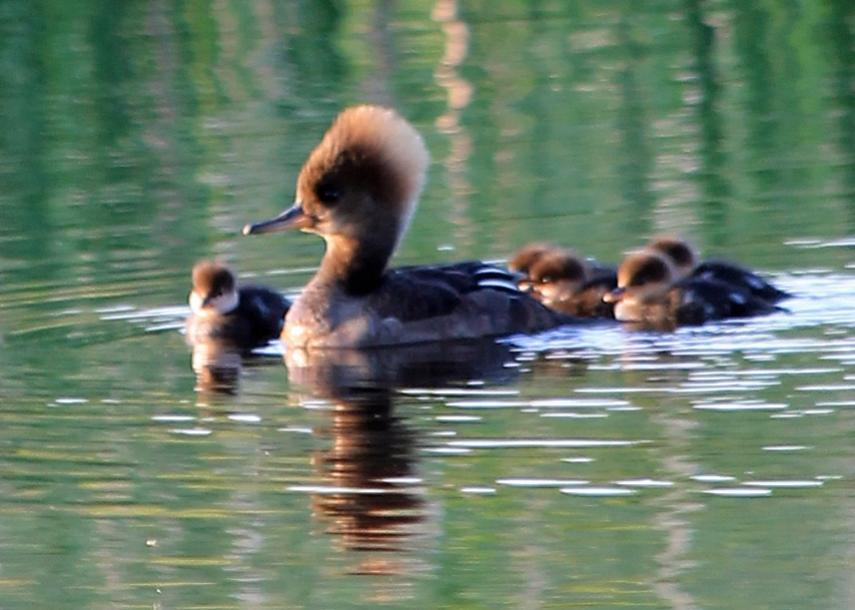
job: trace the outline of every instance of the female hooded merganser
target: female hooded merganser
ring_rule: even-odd
[[[541,254],[531,265],[528,270],[528,284],[532,295],[549,308],[567,314],[580,317],[597,317],[614,318],[613,304],[604,302],[603,297],[617,287],[617,279],[615,271],[600,267],[594,267],[576,253],[570,250],[555,248]]]
[[[659,236],[654,238],[647,244],[646,248],[659,252],[669,258],[673,265],[677,278],[692,277],[716,280],[739,288],[758,298],[762,299],[770,303],[775,303],[792,295],[774,286],[753,272],[737,264],[728,261],[716,260],[710,260],[699,262],[696,252],[688,242],[680,238],[669,236]]]
[[[189,299],[192,315],[188,318],[186,327],[188,341],[192,344],[213,340],[222,340],[242,349],[260,346],[279,336],[289,304],[287,299],[273,290],[258,286],[238,287],[233,273],[225,266],[215,261],[201,261],[195,265],[192,272],[193,286]]]
[[[374,106],[356,106],[342,112],[307,159],[297,179],[296,203],[276,218],[244,227],[244,235],[295,228],[318,234],[326,240],[326,251],[319,269],[288,312],[282,336],[288,347],[359,347],[402,344],[460,338],[470,338],[545,330],[568,320],[518,290],[511,275],[477,261],[433,267],[414,266],[387,270],[387,263],[405,233],[423,187],[429,155],[417,131],[394,111]],[[499,281],[496,274],[507,275],[506,281]]]
[[[670,329],[682,325],[699,325],[707,321],[735,317],[746,317],[771,313],[780,309],[736,286],[713,279],[692,276],[677,279],[673,266],[669,259],[660,253],[652,250],[643,250],[627,254],[618,270],[618,288],[603,297],[607,302],[614,303],[614,313],[617,320],[659,329]]]

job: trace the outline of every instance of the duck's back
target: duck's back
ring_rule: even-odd
[[[385,275],[383,283],[371,299],[380,317],[398,320],[403,326],[412,325],[413,330],[423,324],[433,325],[442,338],[463,338],[540,331],[571,320],[568,317],[552,311],[518,289],[515,283],[515,276],[503,269],[477,261],[464,262],[437,266],[403,267],[391,270]],[[402,334],[409,332],[403,327]]]
[[[514,276],[502,269],[475,260],[445,265],[401,267],[387,271],[376,288],[363,296],[346,295],[339,289],[310,284],[288,317],[284,336],[289,346],[360,347],[399,345],[458,339],[465,339],[542,331],[575,319],[550,310],[519,290],[514,283]]]

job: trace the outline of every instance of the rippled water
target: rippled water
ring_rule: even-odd
[[[652,4],[548,2],[524,3],[252,2],[136,3],[0,1],[0,492],[0,608],[69,608],[842,608],[855,608],[855,237],[855,98],[853,94],[853,9],[850,2],[746,5],[693,1]],[[660,230],[684,233],[710,255],[733,257],[761,269],[796,296],[773,316],[663,333],[634,333],[610,324],[558,329],[535,337],[306,359],[273,346],[248,359],[211,345],[192,353],[180,335],[191,266],[201,256],[222,256],[250,279],[296,294],[319,261],[320,243],[303,235],[238,238],[239,227],[285,206],[304,156],[341,106],[365,100],[395,104],[424,134],[434,159],[423,202],[396,261],[412,263],[475,257],[500,260],[526,241],[549,238],[610,262]]]

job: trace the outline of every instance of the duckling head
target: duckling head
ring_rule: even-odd
[[[651,250],[661,253],[671,261],[676,277],[681,278],[688,276],[698,264],[698,256],[693,247],[685,240],[679,237],[666,235],[661,235],[655,237],[649,241],[646,247]]]
[[[573,251],[565,250],[557,250],[545,253],[536,260],[529,270],[529,279],[531,286],[531,291],[543,302],[548,305],[568,297],[578,291],[588,277],[588,265],[582,258]]]
[[[552,250],[557,249],[554,245],[544,242],[535,242],[526,245],[520,248],[508,259],[507,266],[511,271],[527,274],[534,263],[543,255]]]
[[[227,314],[238,306],[239,297],[235,277],[231,270],[219,262],[204,260],[196,264],[192,271],[192,289],[188,299],[192,312],[196,315],[202,316],[220,314]]]
[[[652,250],[642,250],[627,254],[618,268],[618,288],[604,296],[604,301],[615,305],[615,318],[620,321],[642,321],[644,307],[662,301],[675,280],[673,266],[664,255]]]

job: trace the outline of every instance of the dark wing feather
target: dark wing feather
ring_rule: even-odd
[[[617,279],[615,270],[601,269],[581,286],[577,294],[577,314],[586,317],[614,318],[614,305],[603,300],[604,296],[617,288]]]
[[[239,306],[235,313],[237,318],[245,320],[247,329],[243,332],[246,342],[256,345],[263,344],[272,339],[278,337],[281,332],[284,322],[284,318],[290,306],[290,302],[279,293],[264,287],[249,286],[240,288],[240,295]]]
[[[614,277],[616,283],[617,267],[612,265],[604,264],[592,259],[588,259],[589,271],[592,280],[601,277]]]
[[[504,268],[474,260],[446,264],[423,266],[424,265],[399,267],[390,271],[389,274],[405,274],[423,281],[443,283],[464,294],[469,292],[487,287],[503,290],[513,293],[519,293],[517,286],[518,275]]]
[[[679,324],[701,324],[707,320],[747,317],[768,314],[780,309],[738,286],[710,278],[702,278],[691,276],[674,285],[681,290],[681,301],[677,311],[677,320]]]
[[[762,299],[770,303],[775,303],[792,295],[776,287],[750,270],[732,262],[719,260],[709,260],[701,263],[693,272],[691,277],[702,279],[715,280],[738,288],[749,293],[756,298]]]
[[[478,261],[465,261],[451,264],[431,266],[409,266],[396,268],[387,272],[380,287],[371,297],[371,306],[382,317],[394,317],[403,322],[409,322],[452,314],[466,298],[483,291],[505,294],[512,317],[523,318],[533,312],[526,312],[533,307],[539,313],[546,309],[517,288],[514,274],[504,269]]]

